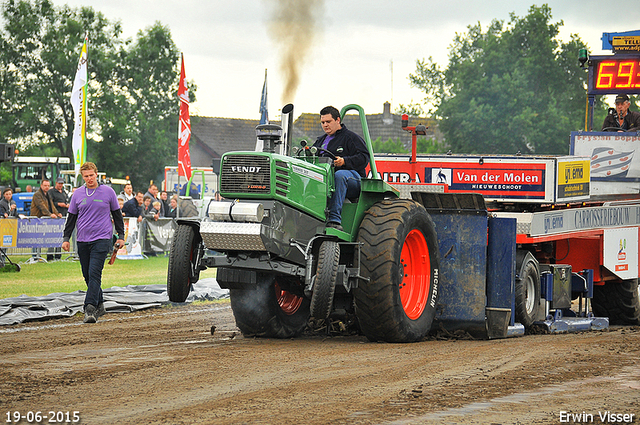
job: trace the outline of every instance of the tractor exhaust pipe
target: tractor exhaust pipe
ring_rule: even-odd
[[[281,121],[283,132],[282,139],[283,143],[278,146],[278,153],[284,155],[290,155],[293,131],[293,114],[294,108],[293,104],[289,103],[282,108]]]

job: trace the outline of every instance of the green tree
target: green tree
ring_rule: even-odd
[[[416,149],[417,153],[422,154],[431,154],[446,153],[449,149],[447,145],[443,143],[438,142],[435,138],[431,138],[427,139],[423,137],[418,137],[416,141]]]
[[[0,81],[3,85],[0,91],[0,140],[16,143],[22,152],[67,156],[73,159],[71,146],[74,123],[70,101],[71,90],[84,37],[88,36],[89,83],[88,102],[87,160],[94,162],[111,177],[130,177],[135,185],[140,188],[161,175],[164,165],[176,163],[177,149],[179,53],[168,28],[158,23],[138,33],[134,40],[122,40],[120,23],[107,21],[102,14],[87,7],[75,9],[64,6],[57,9],[50,0],[6,0],[2,5],[3,26],[0,30]],[[195,101],[195,86],[190,83],[190,98]]]
[[[32,2],[24,0],[6,0],[1,7],[4,27],[0,33],[0,66],[3,85],[0,115],[0,124],[4,139],[14,139],[20,148],[53,145],[61,156],[72,157],[71,136],[74,124],[72,107],[69,100],[79,56],[85,33],[90,38],[92,50],[96,52],[112,50],[118,43],[118,37],[121,31],[119,24],[107,21],[104,16],[90,8],[70,9],[67,5],[56,9],[49,0],[36,0]],[[106,55],[100,54],[93,59],[92,68],[99,74],[106,65],[101,59]],[[96,79],[91,90],[105,90],[104,82]]]
[[[377,153],[391,153],[400,154],[407,153],[408,151],[403,144],[399,138],[394,141],[393,139],[388,139],[387,141],[383,142],[381,137],[378,137],[372,144],[373,151]]]
[[[423,107],[418,103],[413,102],[407,105],[399,104],[395,113],[398,114],[406,114],[410,116],[419,117],[425,116],[426,114]]]
[[[372,146],[375,153],[407,154],[411,152],[411,146],[405,147],[404,143],[399,138],[395,140],[389,138],[386,142],[382,142],[382,140],[379,136],[375,141],[372,142]],[[416,141],[416,152],[419,154],[430,154],[445,153],[448,149],[447,145],[439,142],[433,138],[427,139],[424,137],[418,137]]]
[[[151,180],[155,180],[163,171],[165,165],[177,163],[177,136],[179,107],[177,96],[179,72],[178,65],[179,52],[171,38],[169,28],[157,23],[143,31],[139,31],[135,41],[122,46],[117,55],[116,65],[108,79],[119,89],[103,93],[95,100],[96,106],[95,115],[100,125],[100,141],[91,141],[89,148],[98,163],[115,176],[122,177],[129,175],[135,186],[141,189]],[[190,92],[193,101],[195,88],[191,84]]]
[[[570,42],[564,43],[557,38],[562,22],[551,23],[551,10],[547,5],[530,7],[528,16],[520,18],[512,14],[508,25],[495,19],[484,33],[480,25],[469,26],[467,34],[457,34],[450,49],[448,67],[441,71],[431,58],[417,62],[416,72],[410,75],[411,84],[426,92],[425,102],[431,103],[440,121],[439,127],[454,153],[512,154],[519,151],[523,153],[552,154],[568,153],[568,132],[584,127],[586,73],[577,65],[577,51],[585,46],[577,35],[570,35]]]

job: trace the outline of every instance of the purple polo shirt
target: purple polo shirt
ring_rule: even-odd
[[[74,192],[70,201],[69,213],[78,215],[76,224],[77,232],[77,241],[82,242],[89,242],[101,239],[111,239],[113,233],[113,229],[111,215],[111,211],[116,211],[120,209],[115,192],[112,188],[106,185],[100,185],[95,189],[87,189],[84,184]]]

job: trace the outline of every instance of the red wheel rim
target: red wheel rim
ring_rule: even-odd
[[[275,284],[276,299],[281,309],[284,313],[288,315],[292,315],[297,312],[303,300],[302,297],[297,296],[287,291],[281,289],[277,282]]]
[[[403,268],[403,279],[399,286],[400,297],[404,311],[409,319],[414,320],[418,319],[424,311],[428,301],[430,285],[430,273],[431,273],[429,252],[427,243],[422,233],[418,230],[414,229],[408,233],[402,248],[400,263]]]

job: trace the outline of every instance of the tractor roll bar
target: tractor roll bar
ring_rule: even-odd
[[[363,133],[364,138],[370,157],[370,167],[372,174],[372,179],[379,179],[378,175],[372,145],[365,113],[362,107],[358,105],[354,104],[350,104],[343,107],[340,113],[341,121],[343,120],[346,113],[351,110],[356,110],[358,111]]]

